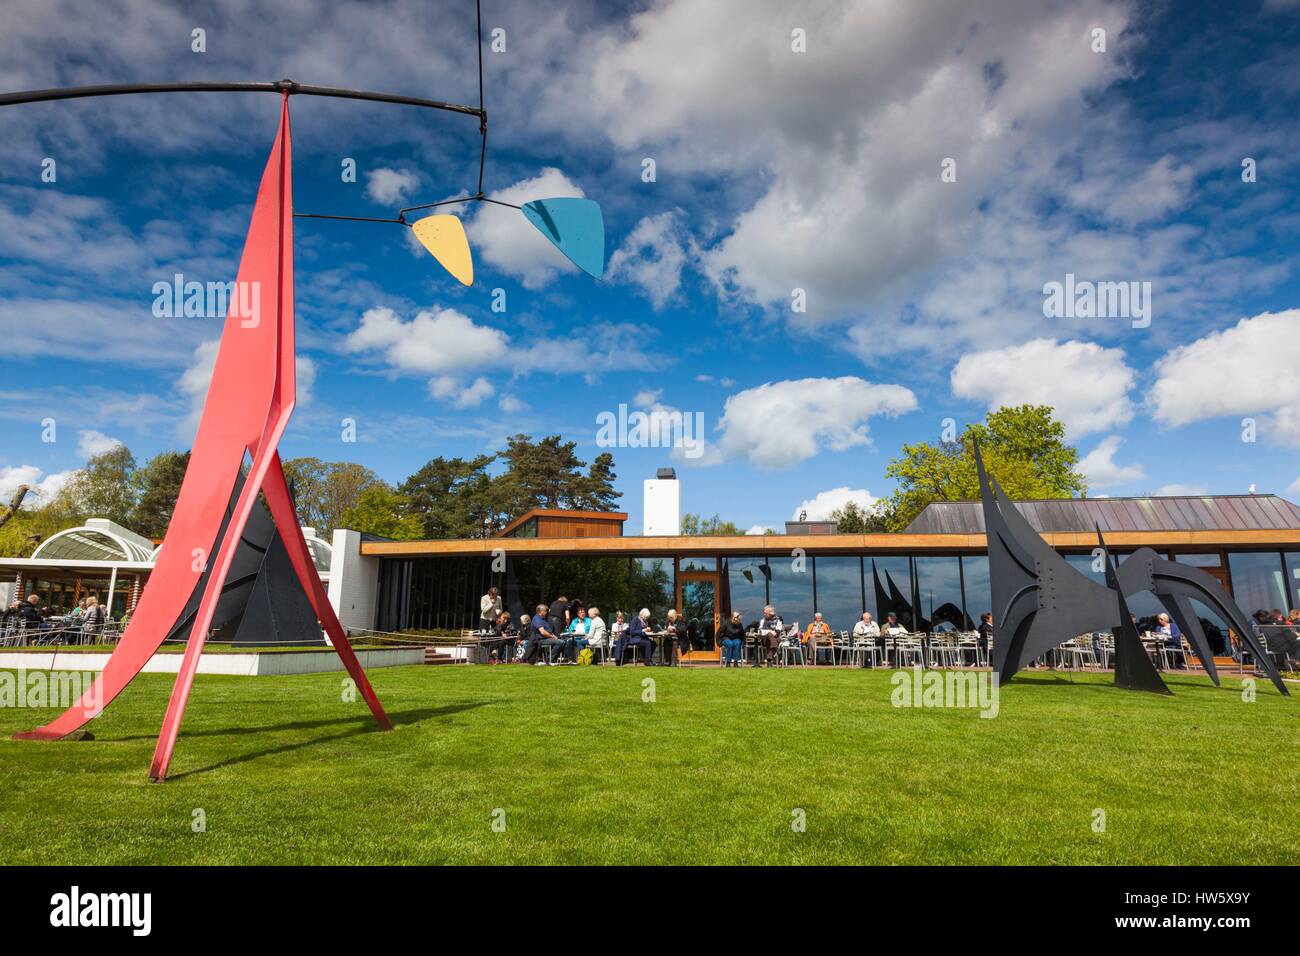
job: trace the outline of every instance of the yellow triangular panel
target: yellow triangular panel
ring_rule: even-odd
[[[473,268],[471,252],[461,220],[454,215],[435,215],[418,220],[413,226],[414,234],[421,243],[458,281],[467,286],[473,284]]]

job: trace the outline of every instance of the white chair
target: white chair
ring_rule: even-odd
[[[925,655],[923,639],[923,635],[916,633],[910,633],[897,639],[896,648],[896,666],[903,667],[906,663],[925,666]]]

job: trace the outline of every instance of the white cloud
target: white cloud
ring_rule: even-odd
[[[113,450],[123,444],[120,440],[93,429],[79,430],[78,437],[78,454],[84,458],[89,459]]]
[[[526,288],[537,289],[547,285],[559,272],[576,272],[577,268],[517,210],[489,203],[478,203],[475,213],[465,221],[466,232],[477,259],[519,279]],[[489,198],[517,205],[536,199],[565,197],[584,198],[584,191],[558,169],[547,167],[537,176],[489,194]]]
[[[387,206],[395,206],[405,201],[419,184],[419,176],[416,172],[381,167],[376,169],[367,176],[366,195],[374,201]]]
[[[1089,488],[1111,487],[1138,481],[1145,477],[1144,467],[1138,464],[1125,465],[1115,462],[1114,457],[1121,443],[1120,437],[1112,435],[1105,438],[1088,454],[1079,461],[1078,468],[1085,475]]]
[[[677,293],[681,284],[682,271],[689,258],[695,258],[698,251],[684,227],[680,211],[674,210],[641,219],[610,258],[607,270],[608,278],[637,286],[649,299],[654,309],[661,310]]]
[[[662,396],[662,389],[644,389],[636,393],[632,400],[632,404],[639,408],[645,408],[656,404]]]
[[[756,467],[766,469],[785,468],[812,457],[824,448],[834,451],[870,444],[868,420],[877,415],[895,416],[917,409],[916,396],[906,387],[889,384],[873,384],[861,378],[847,376],[838,378],[813,378],[770,383],[737,393],[727,399],[719,426],[721,450],[729,457],[746,459]]]
[[[498,408],[503,412],[507,414],[518,414],[528,409],[528,404],[514,395],[510,394],[504,394],[498,400]]]
[[[1157,378],[1150,395],[1156,419],[1167,426],[1179,426],[1201,420],[1231,415],[1259,416],[1258,433],[1281,444],[1300,447],[1300,379],[1295,370],[1300,367],[1300,308],[1276,313],[1264,313],[1240,320],[1237,324],[1174,349],[1156,363]]]
[[[820,492],[812,498],[804,501],[792,511],[791,520],[797,520],[802,512],[806,512],[808,521],[819,521],[828,520],[833,512],[843,507],[849,502],[853,502],[865,510],[869,510],[878,500],[866,489],[852,489],[846,486],[836,488]]]
[[[44,475],[39,467],[31,465],[0,467],[0,507],[8,505],[20,485],[27,485],[29,489],[28,496],[25,500],[24,507],[43,505],[49,503],[67,483],[77,474],[77,470],[70,470]]]
[[[748,529],[745,533],[746,535],[755,536],[762,536],[774,530],[771,526],[756,524]]]
[[[463,409],[479,406],[496,392],[495,388],[489,380],[484,377],[478,377],[470,385],[463,385],[450,376],[441,376],[431,380],[428,384],[429,392],[432,397],[440,399],[450,399],[454,407]]]
[[[965,355],[951,371],[951,385],[954,396],[985,402],[989,410],[1026,403],[1052,406],[1072,439],[1125,424],[1134,416],[1128,394],[1136,380],[1135,372],[1127,366],[1122,349],[1108,349],[1091,342],[1070,341],[1062,343],[1049,339],[1036,339],[1020,345]]]
[[[1204,485],[1172,483],[1161,486],[1155,493],[1158,496],[1202,496],[1208,494],[1208,487]]]
[[[188,440],[196,433],[202,414],[220,346],[220,339],[211,339],[195,347],[191,360],[176,381],[176,388],[188,401],[189,411],[185,418],[176,424],[176,435]],[[296,383],[296,408],[303,408],[311,402],[317,375],[317,365],[310,357],[298,354],[295,361]]]
[[[381,354],[392,370],[402,373],[442,375],[467,367],[478,367],[502,360],[509,340],[505,333],[490,327],[477,325],[468,317],[454,309],[442,308],[420,311],[411,321],[405,321],[390,308],[376,307],[365,311],[358,328],[346,337],[345,346],[350,352],[358,354],[376,352]]]

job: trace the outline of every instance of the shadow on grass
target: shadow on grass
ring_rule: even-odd
[[[169,775],[168,780],[178,780],[267,757],[343,740],[371,733],[383,733],[368,714],[327,720],[301,721],[258,728],[239,728],[228,730],[208,730],[181,734],[180,738],[207,736],[236,736],[244,734],[315,728],[351,723],[360,723],[358,727],[343,733],[323,736],[242,754],[199,768]],[[495,704],[499,701],[482,701],[388,713],[394,727],[417,724],[434,718],[447,716]]]

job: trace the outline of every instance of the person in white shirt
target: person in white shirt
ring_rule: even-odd
[[[494,585],[488,589],[487,593],[482,596],[480,603],[480,631],[490,631],[502,613],[502,603],[497,589]]]
[[[874,621],[870,612],[864,612],[860,621],[855,624],[853,630],[854,642],[860,644],[873,643],[879,649],[880,659],[885,659],[885,641],[881,634],[880,626]]]
[[[588,647],[601,650],[603,654],[607,649],[610,642],[605,623],[601,617],[598,607],[593,606],[588,613],[589,627],[587,633]]]

